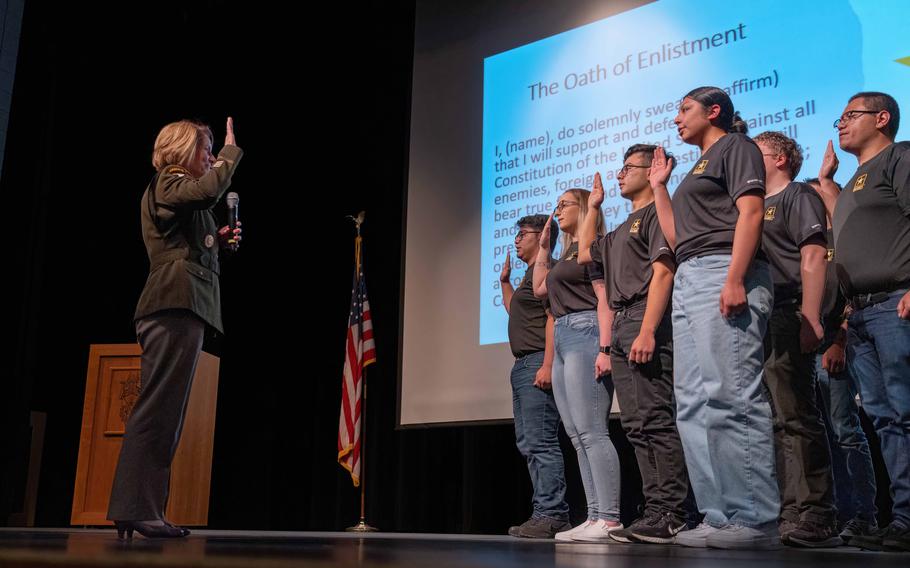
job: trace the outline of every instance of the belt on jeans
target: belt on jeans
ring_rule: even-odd
[[[850,302],[853,308],[857,310],[866,308],[867,307],[884,302],[890,297],[891,292],[880,292],[874,293],[857,295],[852,297]]]

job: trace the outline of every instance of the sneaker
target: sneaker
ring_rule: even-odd
[[[702,548],[707,548],[707,537],[719,531],[719,529],[703,522],[694,528],[682,531],[677,534],[674,540],[675,544],[687,547]]]
[[[749,527],[737,524],[729,524],[709,535],[706,540],[707,546],[711,548],[727,549],[766,550],[777,549],[781,547],[781,540],[777,523],[773,522],[757,527]]]
[[[797,526],[796,522],[783,519],[785,520],[781,520],[778,528],[779,532],[782,542],[786,542],[787,535],[794,530]]]
[[[835,523],[821,524],[805,520],[801,520],[796,527],[785,535],[781,535],[781,540],[786,544],[791,546],[809,548],[816,548],[835,547],[843,545],[843,541],[837,532]]]
[[[597,521],[592,520],[587,520],[575,527],[567,530],[556,533],[554,537],[556,541],[565,541],[563,542],[573,541],[572,536],[580,532]]]
[[[607,520],[599,519],[570,537],[573,541],[584,542],[592,542],[596,543],[611,542],[610,535],[612,531],[623,529],[623,524],[609,525]]]
[[[850,545],[865,549],[879,551],[886,550],[901,550],[910,551],[910,530],[899,522],[893,522],[887,526],[870,532],[868,535],[855,535],[850,540]]]
[[[545,517],[533,517],[518,527],[512,527],[518,529],[517,534],[514,534],[511,527],[509,533],[512,536],[517,536],[523,538],[548,539],[553,538],[557,533],[571,529],[571,525],[566,521]]]
[[[636,540],[647,543],[662,544],[672,544],[677,534],[687,526],[685,522],[671,513],[667,512],[648,520],[651,521],[634,528],[632,532],[632,537]]]
[[[637,527],[652,521],[651,518],[657,515],[650,513],[648,513],[632,522],[628,527],[611,531],[610,536],[611,539],[622,543],[632,543],[637,541],[632,535],[632,531]]]
[[[883,543],[885,550],[892,551],[910,551],[910,529],[898,522],[892,522],[890,526],[891,530],[887,534],[883,535]]]
[[[860,536],[869,536],[879,528],[876,523],[872,522],[856,517],[847,522],[840,532],[840,536],[845,543],[849,545],[853,537]]]

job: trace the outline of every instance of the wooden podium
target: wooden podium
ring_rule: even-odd
[[[126,423],[139,392],[141,347],[137,344],[97,344],[90,347],[82,425],[71,519],[72,525],[111,525],[106,516],[113,479]],[[207,525],[219,366],[220,359],[203,351],[200,356],[193,383],[181,438],[172,466],[169,499],[166,514],[169,521],[182,526],[202,526]]]

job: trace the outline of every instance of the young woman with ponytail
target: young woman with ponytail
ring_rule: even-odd
[[[744,133],[748,130],[725,91],[715,87],[697,87],[683,98],[675,123],[682,141],[699,147],[702,154],[671,198],[666,185],[672,168],[662,148],[656,150],[650,174],[660,226],[676,256],[678,265],[672,296],[677,422],[691,482],[700,511],[705,515],[702,525],[677,535],[676,542],[684,546],[726,548],[775,548],[781,546],[778,532],[779,494],[775,478],[771,409],[762,385],[763,339],[773,305],[773,287],[769,265],[759,248],[764,212],[765,174],[761,150]]]

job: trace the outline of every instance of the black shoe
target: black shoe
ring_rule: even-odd
[[[679,517],[668,512],[649,519],[649,522],[643,523],[634,529],[630,534],[635,540],[647,543],[660,544],[673,544],[676,534],[687,527],[686,522]]]
[[[632,522],[629,526],[622,529],[614,530],[609,533],[610,538],[621,543],[632,543],[637,541],[632,534],[632,530],[643,524],[648,523],[651,519],[656,517],[656,514],[649,513]]]
[[[910,550],[910,541],[907,540],[910,535],[910,530],[901,523],[893,522],[890,525],[873,531],[866,535],[855,535],[850,540],[850,545],[865,549],[880,551],[888,549],[897,550]]]
[[[840,536],[845,543],[849,545],[854,537],[859,536],[868,536],[877,531],[878,527],[876,523],[861,519],[857,517],[852,519],[846,523],[840,532]]]
[[[782,534],[782,540],[785,544],[796,547],[811,548],[816,548],[835,547],[843,545],[843,541],[836,531],[836,524],[833,522],[825,524],[821,524],[806,520],[801,520],[794,529],[790,531],[786,534],[786,539]]]
[[[134,531],[147,538],[181,538],[189,535],[189,530],[167,524],[155,525],[141,521],[115,521],[115,525],[119,539],[124,539],[131,540]]]
[[[508,533],[510,536],[517,537],[521,537],[521,533],[520,535],[522,525],[518,525],[520,526],[512,526],[508,529]],[[523,524],[525,524],[529,523],[532,519],[530,519]]]
[[[889,530],[883,536],[882,544],[885,550],[892,551],[910,551],[910,529],[899,523],[892,522],[889,526]]]
[[[517,536],[522,538],[545,539],[553,538],[557,532],[560,532],[571,528],[571,524],[567,521],[559,520],[547,517],[533,517],[518,527],[513,527],[518,529],[517,534],[514,533],[510,527],[509,534],[513,536]]]

